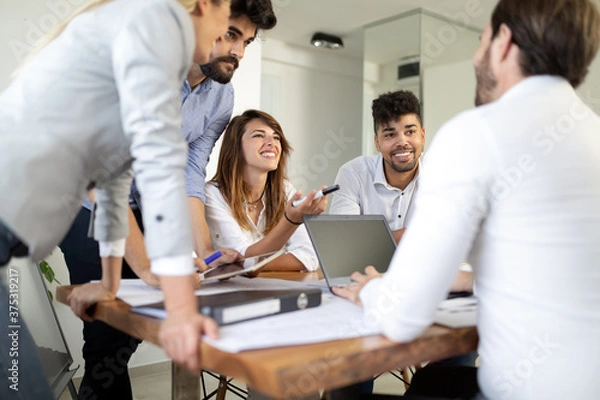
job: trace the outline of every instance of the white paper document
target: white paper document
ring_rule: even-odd
[[[164,297],[162,291],[147,284],[140,279],[122,279],[116,297],[128,304],[134,306],[153,303],[163,301]]]
[[[436,311],[434,319],[435,323],[454,328],[476,326],[477,318],[477,298],[473,296],[462,297],[446,300],[441,303]]]
[[[322,304],[318,307],[271,316],[221,327],[219,331],[219,337],[216,341],[206,337],[202,338],[212,346],[227,352],[239,352],[245,350],[322,342],[380,334],[380,328],[365,325],[363,317],[363,309],[346,300],[333,295],[328,292],[323,292]]]

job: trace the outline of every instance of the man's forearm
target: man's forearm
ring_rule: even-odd
[[[266,264],[260,271],[306,271],[304,264],[292,254],[285,254]]]
[[[194,240],[194,249],[198,257],[205,258],[214,252],[210,236],[210,232],[206,220],[204,203],[199,198],[193,197],[189,197],[189,202],[192,224],[192,228]]]
[[[167,313],[179,313],[183,314],[190,313],[197,313],[195,296],[194,293],[194,275],[185,275],[183,276],[161,276],[160,278],[162,290],[165,298],[165,306]]]
[[[473,274],[474,273],[460,270],[451,287],[451,291],[456,292],[461,292],[465,291],[468,292],[473,292]]]
[[[144,237],[131,208],[128,208],[128,216],[129,234],[126,240],[124,259],[136,275],[145,282],[153,286],[158,286],[159,282],[158,277],[154,275],[150,272],[150,260],[148,259],[145,247]],[[94,202],[94,191],[91,190],[87,193],[89,198],[92,203]],[[119,276],[120,277],[122,266],[122,259],[120,259]]]
[[[158,286],[158,278],[150,273],[150,267],[151,263],[147,255],[145,247],[144,237],[133,212],[130,208],[128,214],[129,218],[129,234],[126,241],[125,254],[125,259],[130,267],[136,275],[147,283],[154,286]]]
[[[396,243],[399,243],[406,229],[407,228],[401,228],[401,229],[393,231],[392,233]]]
[[[117,293],[120,283],[121,274],[122,266],[122,257],[114,257],[102,257],[101,260],[102,272],[101,283],[103,287],[114,295]]]

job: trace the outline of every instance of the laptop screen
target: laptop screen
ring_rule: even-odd
[[[365,266],[372,265],[381,273],[386,272],[396,248],[396,244],[385,218],[381,215],[312,215],[304,217],[304,221],[324,274],[328,281],[333,278],[350,276],[353,271],[364,271]]]

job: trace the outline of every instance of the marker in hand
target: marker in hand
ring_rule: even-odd
[[[205,264],[209,264],[222,256],[222,252],[220,251],[218,251],[216,252],[204,259]]]
[[[336,184],[328,187],[324,189],[320,190],[315,194],[314,199],[315,200],[320,198],[339,189],[339,185]],[[296,200],[292,202],[292,206],[295,207],[302,203],[307,197],[307,196],[303,197],[303,198]]]

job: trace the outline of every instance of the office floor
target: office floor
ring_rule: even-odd
[[[139,367],[131,370],[133,391],[135,400],[162,400],[170,398],[171,382],[170,363],[160,363],[146,367]],[[405,391],[403,383],[391,374],[387,373],[377,378],[375,382],[375,392],[385,394],[401,394]],[[209,376],[205,376],[206,390],[208,394],[216,389],[218,384],[217,380]],[[70,400],[71,398],[67,389],[59,398],[59,400]],[[241,399],[238,396],[228,393],[226,398],[228,400]],[[242,383],[235,381],[233,383],[243,388],[246,386]],[[74,383],[77,388],[81,379],[75,379]]]

